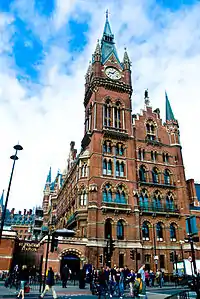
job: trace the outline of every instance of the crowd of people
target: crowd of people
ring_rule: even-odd
[[[130,297],[136,298],[143,295],[144,299],[146,296],[146,286],[153,287],[156,280],[160,287],[162,287],[164,283],[164,274],[160,269],[156,274],[152,271],[145,270],[145,265],[142,265],[136,273],[133,269],[129,270],[127,266],[120,268],[115,265],[112,269],[107,266],[103,267],[99,270],[93,267],[91,273],[89,273],[90,279],[90,288],[93,294],[98,293],[104,293],[109,295],[112,299],[113,295],[117,295],[121,298],[123,298],[125,289],[129,289]]]

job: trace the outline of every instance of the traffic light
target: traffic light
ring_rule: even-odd
[[[52,253],[57,250],[58,244],[58,237],[56,237],[53,233],[51,243],[51,249],[50,250]]]
[[[103,254],[99,255],[99,263],[102,264],[103,264],[103,255],[101,255]]]
[[[170,262],[174,262],[174,252],[170,252]]]
[[[133,260],[135,260],[135,251],[132,249],[130,252],[130,258]]]
[[[110,255],[112,256],[113,253],[115,249],[115,242],[111,237],[110,242]]]

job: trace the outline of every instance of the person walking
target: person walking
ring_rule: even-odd
[[[39,298],[43,298],[46,293],[51,289],[52,293],[54,299],[57,299],[57,295],[54,288],[55,281],[54,278],[54,272],[52,268],[53,267],[49,267],[48,274],[47,273],[47,278],[45,288],[43,292],[39,297]]]
[[[62,286],[63,288],[67,288],[67,283],[69,276],[69,269],[67,265],[65,265],[62,269],[61,276],[62,282]]]
[[[21,270],[19,272],[19,276],[18,276],[20,283],[20,288],[19,292],[17,296],[17,298],[20,298],[20,295],[22,299],[24,299],[24,292],[25,286],[29,281],[29,273],[26,265],[23,265]]]

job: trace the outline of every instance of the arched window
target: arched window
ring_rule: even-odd
[[[144,166],[142,165],[141,164],[139,171],[139,175],[140,181],[145,182],[146,182],[146,170]]]
[[[120,167],[120,177],[124,177],[124,164],[125,163],[121,162]]]
[[[110,175],[112,174],[112,163],[110,159],[108,162],[108,165],[107,174]]]
[[[112,175],[112,161],[111,160],[107,161],[105,158],[103,161],[103,174],[106,175]]]
[[[142,194],[141,196],[140,194],[139,201],[139,205],[142,209],[143,210],[148,210],[149,204],[149,202],[147,194]]]
[[[111,220],[110,219],[106,219],[105,224],[105,239],[111,239],[112,237],[112,227]]]
[[[157,168],[155,166],[152,171],[152,177],[153,183],[156,183],[154,184],[159,183],[159,172]]]
[[[81,167],[81,177],[86,177],[87,175],[87,164],[84,163]]]
[[[119,176],[120,174],[120,165],[118,160],[116,163],[116,176]]]
[[[163,161],[164,163],[168,163],[169,161],[169,157],[168,153],[163,153],[162,157],[163,155]]]
[[[112,193],[111,186],[110,184],[106,184],[106,185],[103,191],[103,201],[106,202],[112,202]]]
[[[115,123],[115,128],[119,128],[117,129],[121,128],[121,120],[120,113],[121,115],[120,110],[120,105],[121,104],[117,103],[115,108],[114,109]]]
[[[119,220],[117,223],[117,239],[119,240],[123,240],[124,238],[124,226],[122,220]]]
[[[166,185],[170,185],[170,172],[167,168],[164,172],[164,182]]]
[[[103,144],[103,152],[106,153],[111,153],[112,151],[112,146],[110,141],[105,140]]]
[[[156,224],[156,228],[157,240],[159,241],[163,241],[163,227],[161,222],[160,222]]]
[[[154,120],[148,120],[148,123],[147,121],[146,125],[147,139],[150,140],[155,140],[156,138],[156,124],[152,121]]]
[[[172,241],[176,241],[176,228],[175,224],[170,224],[170,240]]]
[[[141,156],[142,158],[142,151],[139,147],[138,154],[138,159],[141,160],[142,160]]]
[[[149,223],[146,221],[145,221],[142,226],[142,234],[143,240],[149,240],[150,239],[149,228]]]
[[[105,158],[103,161],[103,174],[105,174],[106,176],[107,172],[107,161]]]
[[[86,190],[82,190],[82,192],[80,196],[80,206],[87,206],[87,195]]]
[[[118,155],[123,156],[124,154],[124,148],[123,144],[119,143],[117,143],[116,148],[116,155]]]
[[[126,204],[127,202],[126,195],[124,189],[125,188],[121,185],[120,184],[117,188],[116,193],[116,197],[115,202],[123,204]]]
[[[161,195],[159,191],[157,189],[154,193],[153,200],[153,207],[154,211],[161,211],[162,209],[161,199]]]
[[[155,151],[151,151],[151,160],[154,162],[158,161],[157,160],[157,152]]]
[[[168,192],[166,198],[166,207],[167,211],[174,211],[175,206],[174,205],[174,201],[173,196],[171,192]]]
[[[111,101],[107,100],[105,105],[104,106],[104,126],[109,127],[111,127],[112,122],[111,115],[111,107],[110,102]]]

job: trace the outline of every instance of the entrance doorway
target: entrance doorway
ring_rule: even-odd
[[[80,271],[80,259],[76,254],[72,253],[69,253],[65,254],[62,258],[60,266],[60,273],[62,273],[62,270],[65,265],[67,265],[69,269],[70,269],[72,274],[72,278],[77,277],[78,277],[78,275]]]

